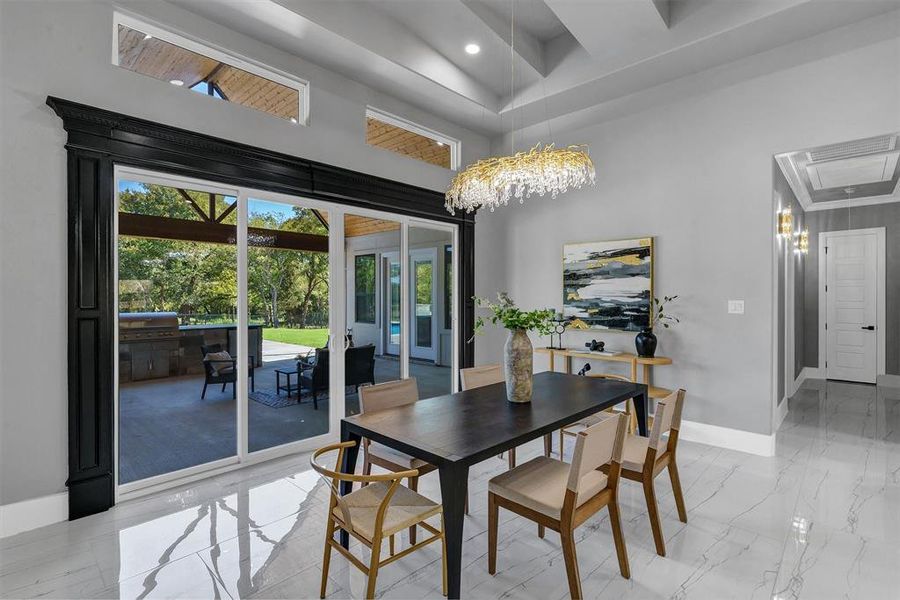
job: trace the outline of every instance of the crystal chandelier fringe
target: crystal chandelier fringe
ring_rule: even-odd
[[[520,202],[534,194],[542,196],[548,193],[554,198],[572,188],[580,188],[586,184],[593,185],[595,181],[595,168],[585,145],[577,145],[556,149],[552,143],[541,148],[538,143],[529,152],[520,152],[511,156],[493,157],[481,160],[469,166],[455,177],[445,195],[445,208],[452,214],[459,210],[469,213],[482,207],[489,207],[492,212],[497,206],[507,205],[511,198],[517,198]]]

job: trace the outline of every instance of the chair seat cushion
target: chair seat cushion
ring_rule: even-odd
[[[649,438],[635,435],[627,435],[624,441],[622,467],[627,470],[641,472],[643,468],[649,445]]]
[[[375,442],[371,442],[368,448],[368,452],[371,457],[396,465],[400,470],[415,469],[419,469],[430,464],[427,462],[404,453],[389,447]]]
[[[218,352],[209,352],[204,358],[204,360],[208,361],[213,371],[213,375],[220,375],[230,373],[234,370],[231,355],[226,351],[222,351]]]
[[[552,518],[560,518],[565,498],[570,468],[568,463],[540,456],[491,479],[488,484],[490,492]],[[582,478],[575,506],[580,506],[607,487],[607,476],[599,471],[591,471]]]
[[[400,484],[390,500],[382,526],[382,536],[388,536],[403,530],[441,512],[440,505]],[[390,482],[374,482],[343,497],[350,513],[351,527],[359,534],[371,541],[374,537],[377,511],[390,486]],[[332,513],[336,519],[343,523],[344,519],[340,506],[335,506]]]

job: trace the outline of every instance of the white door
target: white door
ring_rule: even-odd
[[[384,343],[387,354],[400,356],[401,316],[401,269],[398,253],[385,253],[382,258],[383,262],[382,269],[384,301],[382,305],[383,319],[382,317]]]
[[[878,271],[877,238],[876,233],[863,233],[855,235],[844,235],[832,237],[827,241],[825,258],[826,266],[826,378],[869,383],[875,383],[877,371],[877,275]]]
[[[435,248],[410,251],[410,275],[411,279],[410,288],[410,356],[430,360],[436,360],[436,320],[437,316],[436,307],[436,287],[435,282],[437,258]]]

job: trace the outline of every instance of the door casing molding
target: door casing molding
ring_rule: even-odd
[[[115,492],[113,347],[115,313],[114,266],[115,221],[114,169],[118,165],[283,194],[333,202],[362,210],[371,209],[458,225],[459,261],[457,348],[459,368],[474,365],[474,347],[466,342],[474,333],[474,213],[451,215],[443,208],[443,193],[170,126],[50,96],[46,102],[62,120],[67,137],[68,285],[67,289],[68,417],[68,512],[70,520],[107,510],[114,504]]]
[[[846,237],[865,234],[876,234],[876,350],[877,354],[876,369],[876,377],[885,374],[886,368],[886,242],[886,228],[882,227],[872,228],[856,229],[820,232],[818,236],[818,368],[823,377],[827,378],[826,360],[827,356],[827,342],[825,325],[827,316],[825,285],[826,275],[826,248],[828,240],[838,237]]]

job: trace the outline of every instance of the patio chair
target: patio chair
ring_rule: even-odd
[[[357,392],[361,384],[374,384],[375,346],[370,344],[364,346],[350,347],[345,350],[345,386],[355,386]],[[298,368],[301,392],[304,387],[310,390],[312,394],[314,407],[317,411],[317,399],[319,391],[327,391],[329,386],[329,372],[330,354],[328,348],[317,348],[315,354],[315,359],[311,364],[302,360],[298,362]]]
[[[229,358],[207,358],[211,354],[215,355],[224,352],[222,344],[212,344],[207,346],[202,344],[200,347],[203,358],[203,364],[205,372],[205,380],[200,399],[204,399],[208,384],[221,384],[223,393],[230,382],[233,387],[232,397],[236,399],[237,367],[237,359],[233,357]],[[250,355],[248,367],[251,389],[255,392],[255,382],[254,371],[255,357]]]

